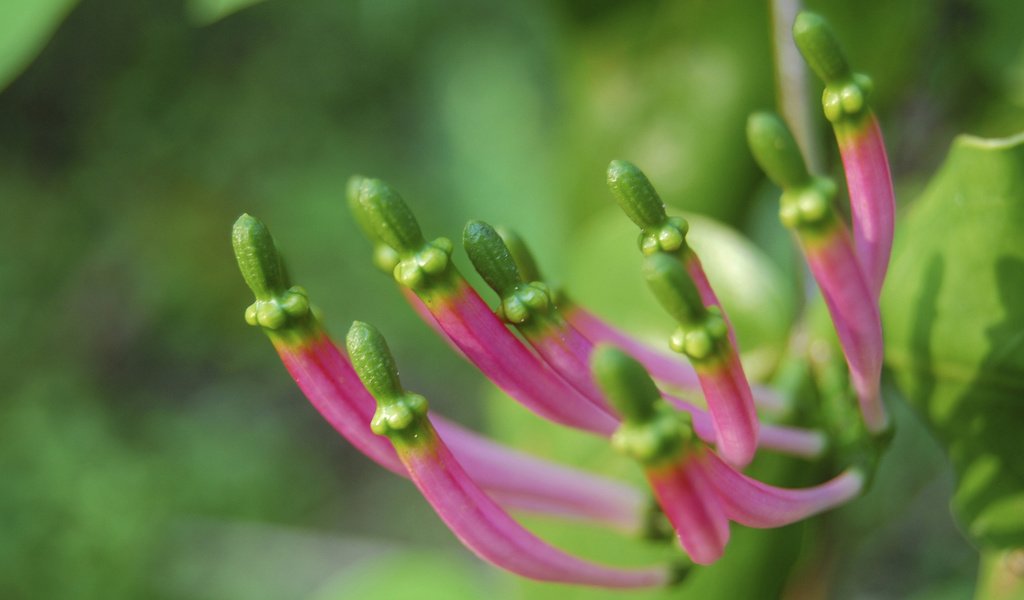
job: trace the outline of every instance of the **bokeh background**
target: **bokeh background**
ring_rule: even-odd
[[[768,2],[369,0],[2,0],[0,12],[0,291],[4,314],[0,328],[0,598],[317,598],[591,598],[606,593],[524,583],[479,563],[446,531],[412,487],[355,453],[304,401],[261,333],[245,325],[241,314],[251,299],[235,267],[229,241],[230,224],[242,211],[258,215],[272,228],[297,281],[307,288],[337,336],[356,318],[377,324],[389,338],[408,387],[426,394],[439,410],[516,445],[630,478],[636,469],[594,442],[556,430],[518,412],[414,318],[388,280],[371,267],[368,248],[344,209],[344,182],[353,172],[385,178],[406,195],[428,234],[457,238],[470,217],[515,227],[532,243],[550,277],[617,322],[653,334],[659,324],[637,274],[631,227],[613,208],[602,176],[609,159],[626,158],[644,167],[670,204],[720,220],[753,240],[727,244],[774,276],[727,293],[728,302],[754,304],[740,313],[749,356],[767,376],[803,297],[790,243],[776,223],[772,196],[745,147],[746,114],[776,105]],[[642,597],[716,597],[961,598],[971,594],[977,558],[948,515],[950,477],[941,452],[907,409],[898,409],[901,433],[872,495],[825,519],[772,532],[737,531],[728,559],[682,591]],[[808,1],[831,19],[856,67],[871,74],[902,204],[912,200],[959,131],[1001,137],[1024,130],[1024,9],[1014,0]],[[557,543],[598,558],[626,563],[644,560],[645,545],[576,526],[527,522]],[[831,170],[837,163],[828,132],[819,118],[820,161]],[[777,461],[759,466],[819,479],[822,473]]]

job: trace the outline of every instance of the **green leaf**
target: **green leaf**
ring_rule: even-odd
[[[1024,545],[1024,455],[1020,446],[1024,427],[1024,135],[1004,140],[986,140],[961,135],[954,143],[948,159],[904,220],[882,302],[887,356],[901,387],[946,447],[958,478],[952,506],[967,534],[979,545],[999,548]]]
[[[16,78],[40,52],[64,18],[76,4],[76,0],[4,0],[0,5],[0,91]]]

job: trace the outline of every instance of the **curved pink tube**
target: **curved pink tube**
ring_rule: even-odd
[[[557,549],[538,538],[516,522],[474,483],[440,438],[435,435],[433,440],[413,446],[400,446],[399,455],[410,474],[412,480],[439,516],[462,543],[482,559],[504,569],[528,578],[547,581],[616,588],[633,588],[663,586],[671,581],[670,572],[664,567],[625,569],[604,566],[581,559]]]
[[[728,519],[716,494],[700,467],[697,453],[685,457],[678,463],[667,467],[648,469],[647,476],[659,504],[676,531],[683,547],[695,563],[707,565],[717,561],[722,555],[730,536]]]
[[[857,130],[841,133],[836,136],[846,176],[850,200],[857,257],[862,266],[869,289],[873,298],[878,299],[886,274],[890,258],[894,232],[895,201],[889,164],[882,134],[876,116],[869,114],[864,125]]]
[[[813,487],[798,489],[781,488],[762,483],[738,472],[712,453],[708,452],[702,459],[703,467],[711,484],[721,500],[729,519],[750,527],[759,528],[781,527],[807,518],[843,504],[859,495],[863,488],[864,479],[859,471],[849,469],[828,482]]]
[[[434,416],[437,427],[451,442],[452,447],[477,482],[509,507],[558,516],[589,520],[626,531],[635,531],[640,528],[644,505],[644,495],[634,487],[549,462],[495,443],[455,424]],[[376,408],[376,402],[359,380],[347,358],[325,334],[307,343],[293,347],[277,344],[277,350],[287,369],[316,410],[344,437],[361,452],[382,466],[402,476],[409,476],[392,446],[386,439],[372,433],[369,424]]]

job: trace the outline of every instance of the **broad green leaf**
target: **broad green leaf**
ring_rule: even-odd
[[[0,5],[0,91],[4,88],[20,74],[42,49],[63,19],[76,4],[76,0],[4,0]]]
[[[952,506],[969,537],[983,546],[1003,547],[1024,545],[1024,302],[1024,135],[1004,140],[985,140],[963,135],[955,141],[946,162],[906,218],[894,251],[894,260],[883,296],[887,357],[904,392],[946,447],[959,479]]]

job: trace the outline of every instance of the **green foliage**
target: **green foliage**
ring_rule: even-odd
[[[945,444],[959,479],[953,505],[966,531],[978,544],[1012,548],[1024,544],[1024,456],[1019,450],[1024,427],[1024,243],[1024,136],[997,141],[962,136],[955,141],[946,162],[906,218],[895,251],[896,258],[884,294],[883,313],[887,335],[887,357],[904,391]]]
[[[64,18],[76,4],[78,0],[4,0],[0,5],[0,90],[7,86],[31,61],[41,50]]]

